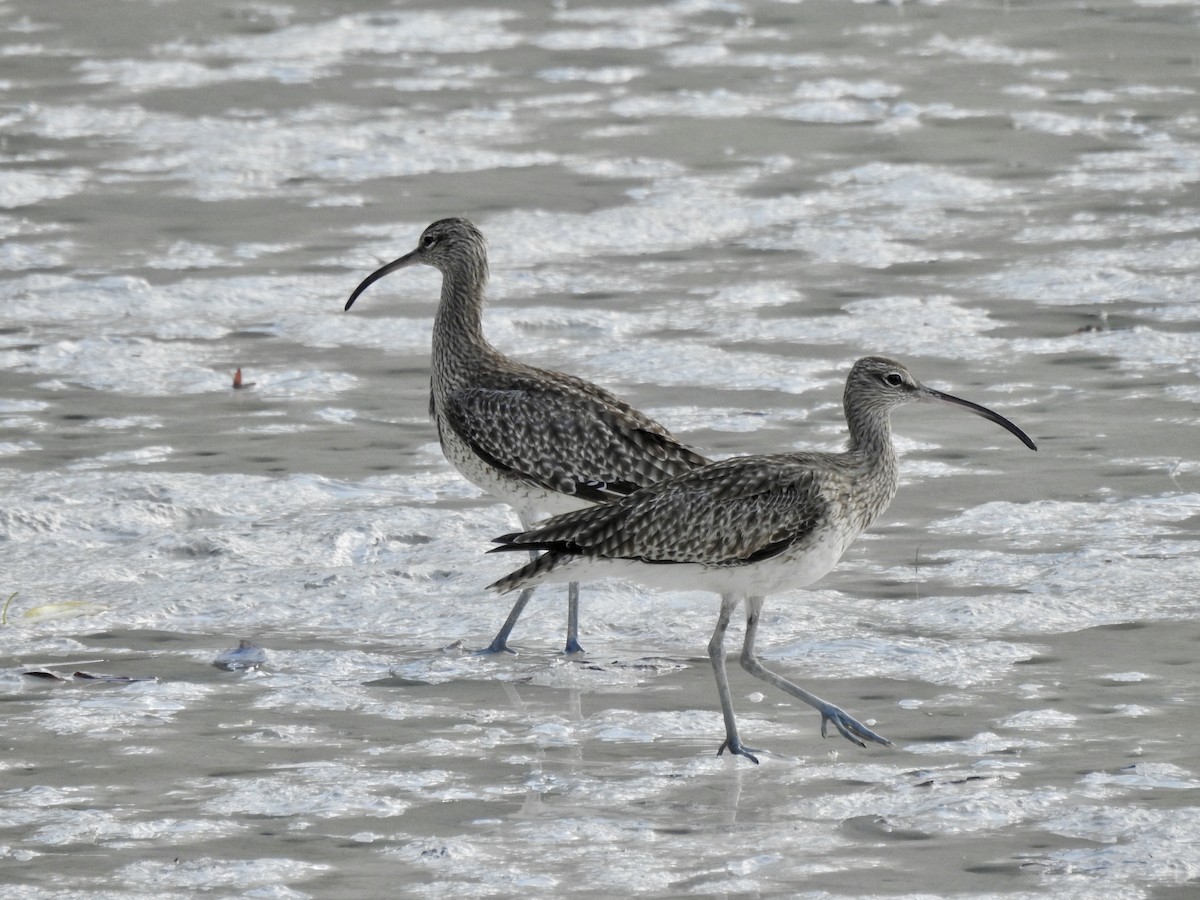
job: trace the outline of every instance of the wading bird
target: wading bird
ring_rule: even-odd
[[[414,265],[432,265],[444,278],[433,327],[430,410],[445,457],[468,480],[514,507],[526,530],[539,516],[564,512],[620,497],[667,477],[709,462],[677,441],[666,428],[607,391],[583,379],[526,365],[505,356],[487,341],[481,329],[488,269],[486,240],[477,227],[462,217],[435,221],[424,230],[415,249],[367,276],[355,289],[344,306],[347,311],[368,286],[392,272]],[[508,638],[533,591],[524,590],[486,652],[508,651]],[[578,584],[572,579],[569,588],[566,652],[578,652]]]
[[[954,405],[1001,425],[1035,451],[1036,445],[1018,426],[988,408],[924,386],[901,364],[886,358],[869,357],[858,360],[848,374],[843,403],[850,436],[846,450],[839,453],[797,452],[729,458],[676,475],[606,504],[556,516],[524,532],[501,536],[492,552],[507,550],[546,551],[532,561],[490,586],[502,592],[546,583],[616,576],[675,590],[711,590],[723,595],[720,612],[709,648],[727,735],[720,748],[757,762],[755,751],[743,745],[738,734],[725,667],[724,636],[738,602],[745,597],[747,622],[741,664],[752,675],[800,699],[820,711],[822,736],[830,722],[849,740],[863,747],[865,739],[889,746],[891,742],[839,709],[762,665],[753,649],[765,594],[810,585],[832,569],[849,545],[885,511],[897,491],[898,473],[890,421],[891,410],[912,402],[935,402]]]

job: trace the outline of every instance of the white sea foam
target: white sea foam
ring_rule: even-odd
[[[1198,217],[1189,192],[1200,177],[1186,4],[1145,0],[1121,22],[1122,41],[1156,52],[1118,55],[1067,6],[1019,16],[961,4],[746,4],[690,0],[655,7],[564,4],[329,12],[306,1],[241,3],[199,19],[180,4],[115,4],[54,23],[30,0],[6,4],[0,190],[0,559],[5,708],[0,856],[22,882],[68,894],[318,896],[334,884],[374,895],[400,884],[417,897],[515,894],[748,895],[846,890],[885,868],[895,892],[1127,897],[1184,888],[1198,876],[1188,628],[1197,616],[1196,490]],[[399,272],[342,312],[357,279],[413,247],[428,220],[461,213],[478,220],[493,244],[488,336],[507,353],[618,388],[679,432],[704,432],[725,453],[843,445],[840,393],[847,364],[866,352],[908,357],[928,383],[1018,412],[1042,450],[1019,463],[981,450],[972,424],[898,442],[904,492],[818,589],[768,597],[758,639],[763,660],[895,738],[904,752],[820,740],[816,712],[738,669],[739,621],[727,639],[734,704],[761,766],[714,755],[723,732],[706,654],[718,598],[612,582],[583,586],[583,658],[561,656],[564,590],[540,589],[513,637],[521,656],[476,656],[510,607],[484,587],[524,559],[483,552],[515,519],[448,468],[424,410],[437,272]],[[226,672],[212,662],[245,638],[267,654],[254,671]],[[90,681],[74,672],[159,677],[159,681]],[[229,386],[239,364],[252,390]]]
[[[89,171],[83,168],[59,168],[52,172],[42,172],[6,167],[0,174],[0,208],[13,209],[62,198],[83,191],[93,176]]]

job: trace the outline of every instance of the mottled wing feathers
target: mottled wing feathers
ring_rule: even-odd
[[[707,464],[710,460],[682,446],[666,428],[622,399],[598,386],[576,376],[529,367],[529,371],[538,379],[553,379],[558,390],[571,395],[572,403],[583,397],[603,408],[608,416],[615,416],[629,429],[626,437],[642,450],[659,459],[685,464],[679,471]]]
[[[830,499],[822,493],[820,481],[812,467],[777,457],[740,457],[702,467],[640,490],[618,501],[554,517],[532,531],[500,537],[501,549],[546,549],[556,553],[636,560],[649,563],[693,563],[717,566],[747,565],[778,554],[815,531],[830,515]]]
[[[560,376],[553,382],[512,376],[493,379],[490,385],[459,388],[448,393],[442,412],[445,421],[474,453],[496,469],[550,490],[597,502],[615,498],[708,461],[677,442],[662,426],[591,385],[586,392],[569,377]]]

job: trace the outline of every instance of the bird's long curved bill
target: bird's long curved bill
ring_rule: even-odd
[[[416,251],[413,251],[383,266],[366,277],[353,291],[346,303],[344,309],[349,310],[361,293],[378,280],[398,269],[403,268],[413,263]]]
[[[1032,450],[1037,451],[1036,445],[1025,432],[1005,417],[979,404],[923,386],[922,398],[959,406],[981,417],[989,420],[1001,426],[1014,435]]]

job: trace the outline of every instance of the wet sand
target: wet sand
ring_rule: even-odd
[[[1200,350],[1196,4],[758,4],[408,6],[331,10],[312,3],[212,5],[15,1],[0,21],[7,80],[0,176],[0,601],[15,592],[0,630],[0,879],[6,897],[700,896],[1185,897],[1200,880],[1196,773]],[[488,336],[508,353],[610,386],[710,455],[841,446],[841,382],[858,355],[901,357],[924,382],[1002,411],[1039,442],[1037,455],[984,422],[925,406],[896,413],[903,485],[891,509],[817,588],[769,597],[759,646],[764,660],[894,740],[894,751],[820,739],[818,715],[730,667],[744,739],[764,751],[760,767],[714,755],[723,732],[706,651],[717,598],[614,583],[583,586],[582,659],[564,659],[565,592],[542,588],[513,637],[519,656],[478,657],[510,606],[483,589],[513,562],[481,552],[514,520],[446,466],[427,418],[429,330],[439,282],[433,272],[399,272],[345,313],[344,298],[366,272],[411,248],[425,223],[445,215],[470,215],[493,243]],[[212,662],[245,639],[266,651],[259,668],[225,672]],[[134,681],[73,680],[73,671]]]

